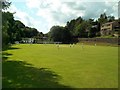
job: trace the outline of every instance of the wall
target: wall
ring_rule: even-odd
[[[116,38],[78,38],[79,42],[85,41],[88,42],[95,42],[108,43],[115,44],[119,44],[120,45],[120,39]],[[119,42],[119,43],[118,43],[118,42]]]

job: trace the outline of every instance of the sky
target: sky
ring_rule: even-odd
[[[7,10],[9,11],[13,13],[13,12],[15,13],[14,16],[15,20],[19,20],[25,24],[25,25],[30,27],[35,28],[39,31],[44,33],[44,34],[50,31],[50,28],[55,25],[64,26],[65,26],[67,21],[78,18],[80,16],[85,19],[87,19],[92,18],[97,19],[100,15],[101,14],[105,12],[107,15],[111,15],[115,16],[116,20],[118,17],[118,1],[120,0],[8,0],[12,2],[12,3],[9,9]]]

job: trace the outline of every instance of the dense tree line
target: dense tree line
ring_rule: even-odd
[[[96,19],[90,19],[86,20],[81,17],[79,17],[76,19],[74,19],[70,21],[68,21],[65,27],[58,26],[54,26],[50,29],[49,36],[50,40],[56,41],[60,41],[64,43],[65,42],[73,42],[75,38],[88,38],[99,37],[100,35],[100,25],[104,23],[114,21],[115,19],[115,17],[113,16],[108,16],[104,13],[102,14],[101,14],[99,18],[95,20]],[[63,36],[64,34],[64,38]]]
[[[13,14],[13,13],[8,12],[4,12],[4,9],[7,9],[10,5],[12,3],[5,1],[3,2],[2,3],[2,10],[3,8],[2,15],[2,42],[3,40],[2,44],[3,48],[9,44],[12,44],[16,42],[14,41],[21,41],[23,37],[24,38],[31,38],[39,36],[39,35],[43,33],[39,33],[37,29],[25,26],[21,21],[17,20],[14,19]]]
[[[81,17],[79,17],[76,19],[71,20],[66,23],[65,27],[59,26],[55,26],[51,27],[50,31],[46,34],[41,33],[43,32],[38,32],[37,29],[25,26],[21,21],[17,20],[14,19],[13,14],[15,13],[5,12],[3,11],[9,7],[11,3],[12,2],[4,1],[2,3],[2,10],[3,8],[2,15],[2,33],[3,47],[7,45],[15,42],[16,41],[21,41],[23,37],[24,38],[31,38],[42,39],[45,35],[45,37],[49,37],[49,40],[52,41],[57,42],[68,43],[75,42],[76,40],[76,38],[91,38],[100,36],[100,28],[101,24],[108,22],[114,21],[115,19],[115,17],[113,16],[107,16],[105,13],[101,14],[99,18],[95,20],[96,19],[90,19],[86,20]]]

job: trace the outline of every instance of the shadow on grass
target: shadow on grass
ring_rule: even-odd
[[[70,88],[69,86],[65,86],[65,85],[59,83],[59,80],[62,78],[54,72],[47,68],[38,68],[34,67],[30,64],[29,64],[24,61],[23,61],[7,60],[8,56],[13,54],[4,53],[3,56],[4,56],[4,60],[2,62],[2,85],[3,89],[8,88],[45,88],[43,89],[48,88]]]
[[[7,48],[10,50],[19,49],[21,48],[12,47]]]
[[[3,61],[8,59],[8,57],[12,55],[12,54],[5,52],[3,52],[2,55],[2,59]]]
[[[2,65],[3,67],[3,88],[70,88],[67,86],[65,86],[61,84],[57,81],[62,78],[59,76],[54,72],[49,70],[50,69],[44,68],[36,68],[29,64],[25,62],[21,61],[3,61]]]
[[[13,55],[11,54],[3,51],[11,50],[20,49],[20,48],[13,47],[9,45],[7,46],[5,46],[2,50],[2,60],[7,60],[10,55]]]
[[[13,47],[10,45],[4,47],[3,46],[2,51],[10,50],[21,49],[19,48]]]

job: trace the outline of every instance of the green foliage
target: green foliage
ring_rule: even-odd
[[[3,24],[2,31],[3,29],[2,33],[3,31],[3,44],[12,43],[14,43],[14,41],[20,41],[22,37],[21,33],[22,34],[21,28],[22,29],[25,27],[24,24],[23,24],[19,21],[15,21],[13,15],[13,13],[7,12],[3,12],[2,15],[2,20]],[[4,38],[8,39],[7,42]]]
[[[43,39],[44,35],[42,32],[38,32],[40,33],[37,33],[36,37],[35,35],[34,38],[39,39]]]
[[[12,13],[7,12],[3,12],[2,15],[2,35],[3,33],[2,38],[3,42],[3,46],[9,44],[7,43],[12,43],[12,39],[11,38],[13,37],[12,33],[9,32],[12,32],[12,27],[14,23],[12,22],[14,22],[13,15]]]
[[[23,37],[24,38],[32,38],[38,35],[39,31],[38,33],[37,29],[29,27],[26,27],[22,22],[18,20],[14,20],[13,13],[7,12],[3,12],[2,15],[2,23],[3,21],[2,27],[3,25],[2,30],[2,32],[3,36],[2,34],[3,47],[6,45],[8,45],[8,43],[14,43],[16,41],[21,41]]]
[[[78,27],[77,25],[76,31],[76,35],[79,37],[87,37],[88,27],[89,29],[89,23],[88,23],[85,21],[83,21]]]
[[[106,13],[103,13],[103,15],[102,13],[98,19],[99,23],[102,24],[107,22],[108,21],[107,18]]]
[[[113,16],[108,16],[108,21],[111,22],[115,20],[115,17]]]
[[[2,11],[2,42],[3,40],[2,44],[3,48],[5,47],[10,43],[14,43],[15,41],[19,41],[23,38],[27,37],[30,38],[36,36],[38,36],[36,35],[40,32],[37,31],[37,29],[29,27],[26,27],[22,22],[18,20],[14,20],[13,13],[7,12]],[[2,3],[2,8],[3,10],[9,8],[9,7],[11,3],[12,2],[4,1]]]
[[[97,32],[99,32],[98,27],[93,27],[95,28],[93,29],[92,27],[96,25],[97,26],[98,24],[98,22],[96,21],[94,21],[94,19],[85,20],[80,17],[76,18],[78,19],[71,20],[70,22],[67,22],[66,28],[69,30],[73,38],[74,37],[80,37],[84,38],[89,37],[95,37]]]
[[[78,19],[74,19],[69,22],[68,21],[66,26],[65,26],[67,30],[69,30],[72,36],[74,37],[78,36],[78,33],[76,29],[78,29],[79,25],[84,21],[81,17],[76,18]]]
[[[38,35],[39,31],[38,33],[37,29],[28,27],[25,27],[23,31],[25,39],[26,38],[33,38],[33,37]]]
[[[74,19],[70,21],[68,21],[65,27],[56,26],[56,27],[53,26],[50,30],[49,35],[50,33],[50,39],[54,41],[65,41],[60,37],[63,37],[62,34],[60,33],[63,33],[62,30],[65,29],[64,32],[66,29],[68,33],[69,31],[70,35],[66,36],[69,37],[67,36],[71,36],[72,37],[71,41],[72,40],[75,38],[88,38],[99,37],[100,35],[100,28],[101,24],[108,22],[114,21],[115,19],[115,17],[113,16],[107,16],[106,13],[104,13],[100,15],[100,17],[96,21],[93,19],[84,20],[82,17],[78,17],[77,19]],[[70,39],[68,37],[68,40],[66,39],[64,40],[68,41]],[[65,38],[67,37],[65,36],[64,38]]]
[[[4,45],[1,46],[4,46],[8,44],[9,40],[9,36],[5,31],[3,32],[2,33],[2,42],[3,40],[2,44]]]
[[[13,27],[14,31],[14,41],[19,41],[23,38],[21,37],[24,37],[24,35],[23,31],[25,27],[25,26],[21,21],[17,20],[16,19]]]
[[[94,28],[90,28],[88,33],[88,37],[90,37],[91,38],[96,36],[96,28],[92,27]]]
[[[49,33],[47,33],[49,34],[44,35],[41,31],[41,33],[37,31],[37,29],[25,26],[22,22],[18,20],[14,20],[13,13],[7,12],[3,12],[2,15],[2,20],[3,26],[2,24],[3,28],[2,26],[3,33],[2,31],[3,35],[3,39],[2,37],[3,42],[3,46],[6,45],[8,45],[8,43],[14,43],[16,41],[21,41],[22,38],[32,38],[41,39],[45,36],[47,35],[47,38],[49,35],[49,39],[53,41],[61,42],[66,43],[73,42],[75,38],[84,38],[91,37],[89,38],[96,37],[100,36],[100,25],[104,23],[114,21],[115,19],[115,17],[113,16],[108,16],[104,13],[100,15],[100,17],[96,21],[93,19],[85,20],[81,17],[79,17],[76,19],[74,19],[70,21],[68,21],[65,27],[58,26],[54,26],[51,28]],[[5,0],[5,1],[2,2],[2,7],[3,5],[2,9],[4,10],[8,8],[9,8],[9,7],[11,3],[12,2],[9,2]]]
[[[71,39],[70,33],[66,28],[58,26],[53,26],[50,30],[49,34],[50,40],[57,42],[68,43],[72,40]]]

